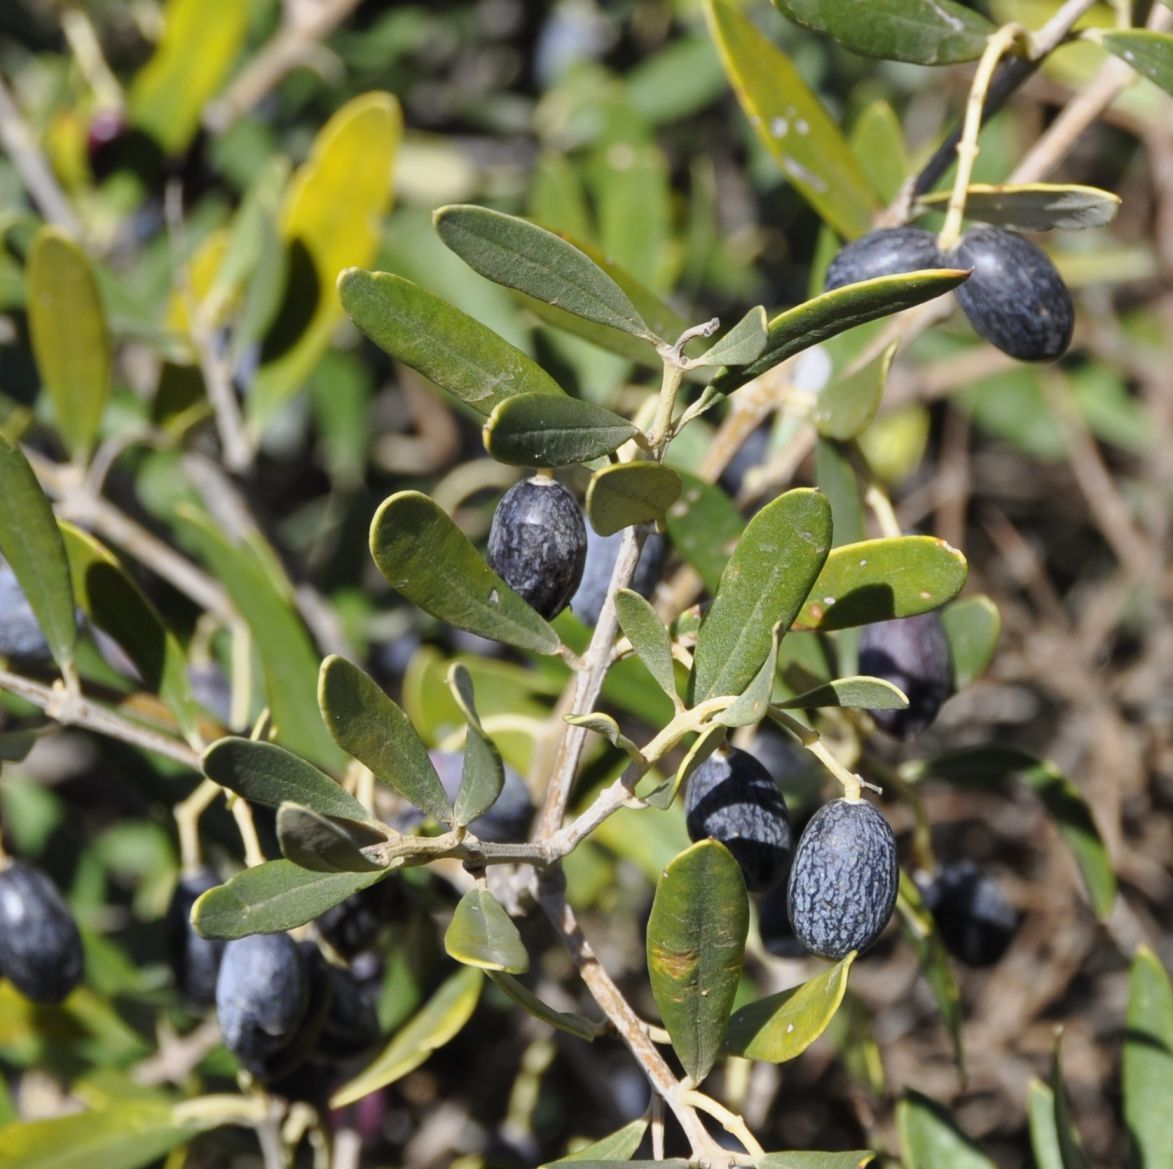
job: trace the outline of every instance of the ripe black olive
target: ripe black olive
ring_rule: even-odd
[[[865,627],[861,633],[858,658],[860,674],[883,678],[902,690],[910,701],[908,707],[900,710],[876,710],[871,712],[875,724],[886,732],[903,739],[911,739],[927,728],[935,719],[941,707],[953,692],[953,676],[949,643],[938,613],[931,611],[912,617],[879,622]]]
[[[175,887],[166,915],[166,921],[169,961],[177,987],[192,1005],[203,1008],[209,1007],[215,1002],[217,978],[225,944],[224,940],[205,938],[196,932],[190,920],[192,906],[201,894],[219,885],[220,881],[210,869],[203,868],[182,877]]]
[[[952,954],[968,966],[979,967],[992,965],[999,961],[1008,948],[1017,927],[1017,914],[1000,887],[992,877],[968,860],[943,866],[922,890],[923,901],[932,913],[943,943]]]
[[[28,998],[38,1003],[53,1004],[61,1002],[81,981],[84,967],[84,953],[79,932],[71,912],[54,884],[46,874],[25,862],[15,861],[0,873],[0,975],[6,977]]]
[[[845,245],[828,266],[824,289],[829,292],[843,286],[879,277],[942,267],[942,260],[935,237],[929,232],[913,227],[897,227],[873,231]]]
[[[571,609],[584,625],[593,628],[597,623],[608,589],[623,537],[622,530],[606,537],[600,536],[588,524],[586,528],[587,546],[584,568],[581,580],[569,603]],[[665,551],[665,542],[662,536],[653,531],[647,536],[629,588],[644,597],[650,597],[660,579]]]

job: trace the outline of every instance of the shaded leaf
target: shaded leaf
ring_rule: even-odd
[[[690,366],[708,365],[713,366],[729,365],[734,366],[752,362],[760,356],[767,342],[767,316],[765,308],[760,305],[753,308],[722,337],[700,356],[689,362]]]
[[[466,667],[458,662],[450,665],[447,682],[467,722],[467,735],[463,755],[461,783],[454,805],[453,824],[465,825],[479,817],[495,803],[501,792],[504,781],[504,773],[501,759],[496,747],[485,735],[476,711],[472,680]]]
[[[1173,1097],[1173,988],[1168,975],[1153,952],[1143,945],[1138,950],[1131,969],[1123,1054],[1123,1110],[1132,1146],[1131,1169],[1153,1169],[1173,1145],[1173,1110],[1168,1106]]]
[[[253,803],[275,808],[286,802],[297,803],[323,814],[354,820],[369,820],[366,809],[337,782],[297,755],[275,744],[239,737],[226,737],[211,745],[202,757],[203,772],[211,779]]]
[[[958,690],[976,680],[986,669],[993,656],[1001,630],[1001,618],[998,608],[990,598],[984,595],[975,595],[950,603],[941,610],[941,618],[949,644],[953,673],[954,688]]]
[[[897,344],[893,342],[881,355],[852,373],[832,378],[815,397],[812,419],[820,435],[839,440],[848,440],[860,434],[872,422],[880,403]]]
[[[361,822],[331,817],[294,803],[286,802],[278,810],[276,825],[278,839],[283,856],[304,868],[320,872],[372,872],[385,867],[372,860],[360,850],[364,847],[385,842],[386,835],[374,827]]]
[[[765,660],[755,676],[732,704],[718,715],[714,721],[730,728],[756,724],[765,716],[773,694],[781,629],[781,624],[773,626],[769,651]]]
[[[604,738],[613,745],[625,751],[634,758],[639,756],[639,749],[633,741],[621,733],[619,725],[613,717],[602,712],[594,712],[582,715],[566,715],[565,720],[569,725],[583,727],[592,733]]]
[[[917,614],[937,608],[956,595],[966,581],[968,566],[962,554],[944,541],[930,536],[907,536],[869,540],[832,549],[793,625],[794,630],[832,630]]]
[[[866,177],[842,135],[785,53],[775,46],[728,0],[705,0],[706,17],[726,71],[749,122],[788,180],[827,223],[848,240],[869,231],[878,202]]]
[[[288,859],[266,862],[238,873],[226,883],[203,894],[194,905],[192,919],[198,931],[205,937],[231,939],[255,933],[282,932],[307,923],[354,894],[386,877],[387,869],[371,872],[316,872],[303,868]]]
[[[0,431],[0,550],[14,573],[32,609],[55,661],[64,670],[72,664],[77,635],[70,570],[62,536],[50,505],[20,447]]]
[[[909,1090],[897,1104],[897,1121],[903,1147],[904,1163],[908,1169],[941,1169],[945,1165],[951,1169],[995,1169],[994,1163],[981,1152],[956,1126],[952,1118],[943,1107],[922,1094]]]
[[[897,198],[911,167],[907,156],[903,128],[894,110],[885,100],[875,100],[866,106],[852,127],[850,140],[852,148],[879,197],[887,205]]]
[[[767,346],[761,357],[746,366],[721,371],[712,380],[713,389],[727,394],[795,354],[857,326],[902,311],[949,292],[968,278],[968,271],[953,269],[930,269],[921,271],[881,277],[844,286],[817,296],[772,318],[769,324]]]
[[[908,705],[908,698],[898,687],[884,679],[867,676],[852,676],[836,679],[776,704],[785,709],[803,709],[823,707],[837,707],[878,710],[890,709],[894,710],[905,709]]]
[[[838,444],[824,439],[818,439],[816,447],[816,481],[819,488],[827,496],[832,508],[833,522],[833,545],[837,547],[862,540],[865,533],[863,500],[859,481],[844,448]]]
[[[780,622],[784,631],[792,624],[826,559],[831,540],[831,514],[826,498],[813,489],[798,488],[784,493],[758,512],[749,522],[723,572],[712,606],[699,630],[689,694],[694,704],[714,695],[739,694],[753,678],[770,652],[773,627]]]
[[[446,393],[486,416],[502,403],[519,394],[561,400],[564,396],[560,387],[539,365],[488,327],[415,283],[395,275],[352,268],[343,271],[338,280],[338,295],[345,311],[362,332],[392,357],[422,374]]]
[[[376,682],[355,665],[336,655],[331,655],[323,661],[319,677],[318,696],[323,719],[339,746],[369,769],[378,781],[387,785],[409,802],[440,821],[447,823],[453,816],[452,806],[428,754],[427,748],[406,715]]]
[[[674,1049],[688,1075],[699,1084],[709,1073],[721,1048],[740,975],[748,924],[748,898],[739,865],[725,846],[714,840],[706,840],[692,846],[673,860],[660,875],[647,928],[647,960],[653,995]]]
[[[594,404],[570,397],[528,393],[506,399],[494,408],[482,431],[485,448],[494,459],[507,465],[553,467],[595,459],[611,454],[640,431],[624,417]]]
[[[42,385],[50,397],[61,438],[75,461],[84,463],[96,443],[110,388],[110,339],[92,268],[84,250],[61,230],[47,225],[37,232],[29,252],[27,280],[27,308],[30,339]]]
[[[662,521],[668,508],[681,496],[682,480],[673,469],[649,460],[605,466],[593,475],[587,489],[585,501],[587,515],[592,526],[599,535],[607,536],[636,524]]]
[[[626,1161],[637,1151],[648,1128],[648,1121],[642,1118],[633,1121],[612,1133],[587,1145],[575,1152],[548,1164],[579,1163],[585,1161],[599,1160]],[[539,1169],[547,1169],[545,1164]]]
[[[967,189],[965,213],[967,218],[1023,231],[1036,232],[1058,229],[1074,230],[1104,226],[1114,218],[1121,204],[1120,197],[1099,188],[1069,184],[1032,183],[1020,185],[973,184]],[[926,209],[944,210],[951,192],[936,192],[921,197],[917,203]]]
[[[995,31],[995,26],[968,6],[949,0],[899,0],[861,5],[851,0],[774,0],[775,5],[786,15],[808,29],[827,34],[844,47],[863,56],[928,65],[943,65],[976,59],[984,50],[987,38]]]
[[[1049,1086],[1051,1090],[1054,1106],[1055,1129],[1062,1161],[1063,1169],[1088,1169],[1088,1161],[1083,1151],[1082,1144],[1071,1113],[1069,1101],[1060,1063],[1061,1033],[1058,1033],[1054,1044]]]
[[[577,1014],[558,1011],[548,1005],[510,974],[496,969],[486,968],[489,977],[500,990],[529,1014],[551,1026],[589,1042],[597,1038],[598,1028],[589,1019]]]
[[[676,695],[674,668],[668,632],[652,605],[637,593],[629,589],[620,589],[615,594],[616,614],[622,631],[631,643],[636,653],[656,682],[671,699]]]
[[[517,927],[506,911],[487,888],[477,887],[468,891],[458,903],[444,937],[444,947],[449,956],[466,965],[486,970],[518,974],[529,969],[529,958]]]
[[[916,778],[994,784],[1013,774],[1028,785],[1043,803],[1075,858],[1096,915],[1103,920],[1111,910],[1116,897],[1116,880],[1108,854],[1082,793],[1052,764],[1018,747],[988,744],[951,751],[915,765],[912,770]]]
[[[667,510],[666,525],[673,546],[697,573],[710,593],[716,593],[725,565],[746,525],[735,505],[724,491],[692,474],[678,469],[682,484],[681,498]]]
[[[401,1078],[424,1062],[433,1051],[447,1043],[462,1030],[475,1009],[483,982],[483,973],[472,967],[463,967],[442,984],[425,1006],[398,1032],[387,1047],[366,1069],[336,1092],[330,1099],[330,1108],[341,1108]]]
[[[870,1151],[835,1152],[799,1151],[768,1153],[756,1162],[756,1169],[862,1169],[874,1160],[875,1154]]]
[[[555,631],[487,565],[474,546],[440,507],[418,491],[403,491],[390,496],[379,508],[372,521],[369,544],[376,564],[392,586],[423,610],[453,626],[538,654],[556,653],[560,643]]]
[[[721,746],[727,736],[727,728],[719,722],[713,722],[694,740],[673,776],[641,796],[652,807],[663,810],[671,805],[679,788],[686,782],[693,772]]]
[[[1173,93],[1173,34],[1140,29],[1122,29],[1098,34],[1096,38],[1103,47],[1129,65],[1142,76],[1153,82],[1168,93]]]
[[[751,1003],[736,1012],[730,1022],[725,1044],[728,1053],[779,1064],[795,1058],[820,1036],[832,1020],[843,998],[852,964],[856,955],[854,951],[822,974],[796,987]]]
[[[614,328],[655,343],[657,339],[621,287],[583,252],[561,237],[527,221],[485,208],[465,204],[439,208],[434,215],[437,231],[445,244],[481,275],[592,322]]]

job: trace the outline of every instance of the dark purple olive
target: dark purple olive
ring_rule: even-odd
[[[534,476],[515,485],[503,496],[494,513],[488,541],[487,556],[489,565],[544,618],[551,619],[564,609],[580,583],[585,562],[587,537],[582,512],[572,493],[557,480]]]
[[[351,895],[316,919],[314,923],[320,936],[341,956],[348,959],[374,946],[384,928],[400,916],[405,904],[400,880],[393,877]]]
[[[698,841],[711,837],[725,845],[740,865],[748,891],[760,892],[770,888],[785,878],[791,852],[791,831],[787,809],[778,784],[755,757],[737,747],[718,750],[697,768],[689,778],[686,801],[686,825],[691,840]]]
[[[51,653],[36,616],[12,569],[6,561],[0,558],[0,658],[9,658],[22,663],[46,663],[51,660]]]
[[[498,843],[523,841],[527,839],[536,810],[528,787],[520,775],[510,766],[505,765],[502,788],[495,802],[479,817],[469,823],[468,829],[481,840]],[[454,802],[459,792],[463,773],[464,753],[433,750],[429,755],[449,799]]]
[[[214,872],[206,867],[181,877],[175,888],[166,915],[166,923],[169,961],[176,984],[186,1000],[195,1006],[206,1009],[215,1003],[217,978],[225,944],[224,940],[205,938],[196,932],[190,920],[192,907],[200,895],[221,883]]]
[[[941,619],[935,610],[917,616],[880,622],[864,627],[860,637],[858,663],[859,673],[887,680],[904,692],[909,702],[908,708],[898,710],[875,710],[870,713],[877,726],[889,734],[907,740],[921,733],[934,721],[941,707],[953,692],[953,676],[949,644]]]
[[[795,849],[788,887],[789,920],[796,936],[809,953],[837,962],[853,950],[864,951],[878,938],[894,911],[899,883],[896,842],[891,828],[882,813],[867,801],[841,798],[821,806],[809,822]]]
[[[963,963],[972,967],[990,966],[998,962],[1009,946],[1017,927],[1017,914],[997,882],[970,861],[962,861],[943,866],[922,889],[923,902],[932,913],[939,933],[946,948]]]
[[[912,227],[897,227],[873,231],[845,245],[834,258],[828,268],[825,280],[825,290],[829,292],[846,285],[880,277],[927,269],[940,268],[943,264],[935,236],[924,230]]]
[[[586,529],[587,545],[584,568],[580,582],[569,603],[571,610],[588,628],[596,626],[607,593],[623,537],[622,531],[604,537],[599,535],[587,524]],[[629,588],[648,599],[659,582],[665,553],[665,542],[662,536],[654,531],[648,533]]]
[[[38,1003],[53,1004],[61,1002],[81,981],[84,969],[84,953],[79,932],[71,912],[54,884],[46,874],[29,864],[16,860],[0,873],[0,975],[8,978],[24,996]]]
[[[955,290],[957,300],[975,330],[995,347],[1022,361],[1054,361],[1063,354],[1070,344],[1074,323],[1074,306],[1066,284],[1045,252],[1020,234],[992,227],[980,227],[969,231],[945,261],[954,267],[974,269],[968,279]]]
[[[331,992],[329,1006],[314,1047],[314,1056],[340,1060],[362,1055],[378,1043],[381,1037],[377,1010],[382,984],[382,968],[373,955],[363,955],[364,959],[375,959],[374,969],[367,970],[364,963],[356,963],[351,967],[342,967],[329,964],[319,954],[316,959],[330,984]]]

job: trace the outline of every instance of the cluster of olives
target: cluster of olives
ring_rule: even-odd
[[[330,957],[313,941],[298,942],[285,933],[257,934],[225,942],[202,937],[190,923],[191,908],[201,894],[219,883],[211,870],[202,869],[184,876],[176,886],[167,914],[169,959],[177,985],[190,1005],[204,1010],[214,1005],[225,1045],[253,1078],[293,1095],[300,1090],[289,1081],[295,1075],[311,1090],[329,1083],[330,1073],[322,1067],[367,1053],[379,1040],[377,1005],[383,965],[373,948],[384,925],[396,915],[396,884],[388,880],[352,896],[317,919],[314,926]]]
[[[57,888],[46,874],[26,862],[12,861],[0,873],[0,977],[6,977],[27,998],[42,1004],[59,1004],[81,981],[84,970],[84,954],[80,935],[75,920]]]
[[[1066,285],[1046,253],[1023,236],[1007,230],[985,226],[970,229],[956,247],[942,254],[932,233],[910,226],[877,230],[849,243],[837,254],[828,269],[825,286],[828,291],[867,279],[936,267],[972,269],[970,277],[954,292],[963,311],[978,334],[1009,355],[1023,361],[1052,361],[1063,355],[1070,343],[1074,324],[1074,306]]]

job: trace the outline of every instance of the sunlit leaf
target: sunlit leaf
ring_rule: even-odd
[[[715,721],[731,728],[757,724],[765,716],[773,694],[779,645],[782,631],[779,623],[772,629],[769,652],[757,673],[733,703],[716,717]]]
[[[799,1151],[768,1153],[756,1162],[756,1169],[863,1169],[874,1160],[875,1154],[870,1151],[837,1152]]]
[[[594,404],[570,397],[528,393],[505,399],[494,408],[483,429],[484,444],[490,455],[499,462],[521,466],[554,467],[596,459],[610,454],[639,432],[637,428],[624,417]]]
[[[517,927],[506,911],[487,888],[477,886],[464,895],[458,903],[444,938],[445,950],[451,957],[464,964],[482,969],[518,974],[529,969],[529,958]]]
[[[909,1090],[897,1105],[897,1121],[903,1147],[904,1164],[910,1169],[942,1169],[945,1165],[951,1169],[995,1169],[994,1165],[958,1127],[945,1108],[922,1094]]]
[[[1173,1112],[1168,1105],[1173,1096],[1173,988],[1168,975],[1153,952],[1143,945],[1138,950],[1132,966],[1124,1039],[1123,1064],[1123,1112],[1132,1144],[1131,1165],[1139,1169],[1152,1169],[1173,1145]]]
[[[853,373],[831,378],[823,389],[816,395],[811,418],[820,435],[839,440],[851,439],[864,431],[874,418],[881,400],[896,346],[895,342],[880,355]]]
[[[589,483],[585,500],[587,516],[598,535],[607,536],[635,524],[663,521],[666,512],[680,496],[682,489],[681,478],[673,469],[649,460],[607,466],[596,472]]]
[[[548,1005],[517,979],[506,972],[486,967],[486,972],[495,985],[508,997],[534,1017],[557,1029],[589,1042],[597,1038],[599,1028],[586,1017],[574,1013],[558,1011]]]
[[[615,593],[616,613],[620,627],[639,657],[661,689],[671,698],[676,694],[674,669],[668,632],[652,605],[640,595],[628,589],[621,589]]]
[[[1028,1086],[1028,1117],[1032,1151],[1038,1169],[1065,1169],[1056,1125],[1054,1093],[1049,1086],[1032,1077]]]
[[[277,835],[283,856],[304,868],[321,872],[371,872],[385,867],[372,860],[360,850],[364,847],[385,842],[386,834],[365,823],[331,817],[295,803],[286,802],[279,806],[276,823]]]
[[[1122,29],[1098,34],[1096,39],[1110,52],[1131,66],[1137,73],[1153,82],[1168,93],[1173,93],[1173,34],[1142,29]]]
[[[975,595],[950,603],[941,610],[941,617],[949,644],[955,689],[960,689],[974,681],[984,672],[993,656],[1001,630],[1001,617],[995,603],[986,595]]]
[[[453,824],[466,824],[478,818],[494,804],[501,793],[504,781],[504,775],[501,757],[495,745],[485,734],[476,710],[472,679],[466,667],[457,661],[449,668],[447,683],[456,698],[467,724],[460,788],[454,804]]]
[[[1005,227],[1034,232],[1056,229],[1074,230],[1105,226],[1114,218],[1121,204],[1119,196],[1098,188],[1069,184],[1034,183],[1019,185],[972,184],[967,190],[965,213],[968,218]],[[937,192],[921,197],[918,204],[927,209],[943,210],[950,197],[950,192]]]
[[[692,360],[691,365],[734,366],[752,362],[760,356],[767,342],[767,330],[768,322],[765,308],[759,305],[753,308],[722,337],[700,356]]]
[[[586,1161],[625,1161],[632,1157],[639,1147],[648,1128],[648,1121],[642,1118],[633,1121],[614,1132],[583,1147],[574,1153],[540,1167],[540,1169],[547,1169],[547,1165],[578,1163]]]
[[[853,676],[836,679],[778,703],[783,709],[803,709],[825,707],[836,707],[879,710],[892,709],[905,709],[908,705],[908,698],[898,687],[884,679],[867,676]]]
[[[641,789],[638,793],[652,807],[663,810],[671,805],[677,792],[695,770],[723,744],[727,735],[727,729],[722,723],[714,721],[695,740],[689,748],[674,775],[646,792]]]
[[[725,566],[746,524],[735,506],[724,491],[692,474],[677,469],[683,485],[680,499],[667,510],[666,524],[672,545],[698,574],[709,592],[715,593]]]

